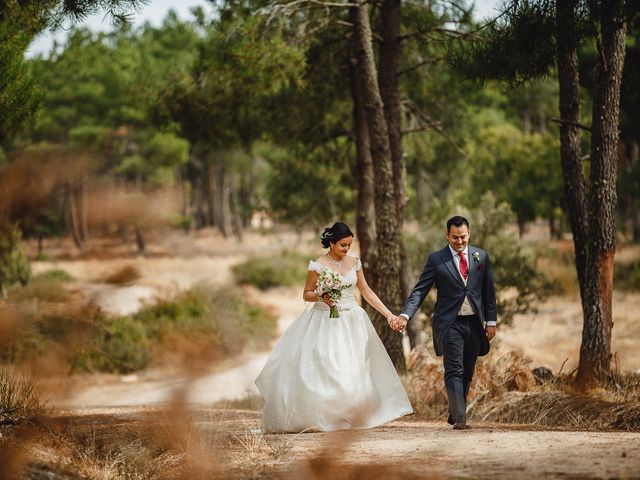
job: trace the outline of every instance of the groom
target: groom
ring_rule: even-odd
[[[400,315],[389,318],[391,327],[401,332],[418,309],[433,286],[437,287],[437,297],[432,322],[433,338],[436,355],[444,357],[445,383],[449,406],[449,423],[456,429],[467,429],[466,418],[466,401],[477,358],[487,354],[490,348],[489,341],[496,335],[496,299],[488,252],[469,245],[469,222],[465,217],[455,216],[447,220],[447,234],[448,244],[444,249],[431,254],[418,281],[410,294]]]

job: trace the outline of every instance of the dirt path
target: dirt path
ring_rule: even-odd
[[[196,444],[198,439],[206,438],[215,439],[209,450],[202,452],[203,456],[216,459],[217,468],[224,468],[223,478],[243,479],[270,478],[298,478],[429,479],[485,479],[506,478],[549,479],[640,479],[640,432],[626,432],[554,431],[492,424],[474,424],[472,430],[456,431],[443,422],[419,421],[410,416],[373,429],[345,432],[265,435],[258,432],[259,414],[253,411],[200,409],[190,411],[186,421],[180,421],[188,440]],[[109,408],[60,413],[74,423],[92,431],[108,428],[112,434],[129,429],[172,417],[147,408]],[[171,427],[159,429],[164,432],[176,431]]]
[[[391,466],[418,477],[447,478],[640,478],[640,433],[540,431],[512,430],[505,426],[477,425],[474,429],[464,432],[454,431],[445,423],[397,421],[387,426],[356,434],[351,441],[346,443],[342,459],[346,464],[367,465],[374,463]],[[292,448],[293,455],[305,457],[316,455],[321,444],[339,442],[339,437],[332,439],[336,434],[298,436]],[[333,452],[334,457],[340,458],[340,452]]]

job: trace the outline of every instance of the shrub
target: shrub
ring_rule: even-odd
[[[74,279],[70,274],[63,270],[57,269],[48,270],[39,274],[34,277],[34,279],[39,279],[55,281],[63,283],[67,283],[73,281]]]
[[[6,221],[0,221],[0,289],[4,297],[8,288],[16,283],[26,284],[30,277],[30,267],[26,256],[20,246],[21,234],[20,230],[14,225]]]
[[[139,270],[135,267],[131,265],[125,265],[109,276],[105,279],[105,283],[113,284],[118,285],[126,285],[130,284],[136,280],[140,278],[140,274]]]
[[[239,294],[227,289],[213,289],[201,286],[182,293],[173,299],[163,299],[131,316],[106,316],[95,306],[86,302],[78,294],[64,288],[63,283],[71,277],[60,271],[52,271],[36,276],[27,286],[12,289],[9,298],[11,305],[0,312],[0,362],[20,364],[34,360],[46,353],[58,351],[59,360],[76,371],[94,371],[127,373],[143,369],[153,362],[159,363],[167,354],[200,356],[211,353],[218,357],[237,354],[249,346],[264,347],[272,338],[278,324],[274,316],[260,307],[250,304]]]
[[[636,261],[631,263],[614,263],[614,287],[623,290],[640,290],[640,261]]]
[[[196,287],[171,300],[161,300],[131,316],[106,319],[95,330],[88,348],[75,357],[72,367],[77,370],[128,373],[144,368],[152,362],[159,362],[167,353],[179,353],[183,350],[192,350],[199,353],[212,351],[216,356],[236,355],[248,346],[266,346],[276,330],[277,320],[273,315],[256,306],[247,303],[238,294],[225,290],[214,290],[203,287]]]
[[[23,419],[35,419],[43,412],[43,406],[40,401],[35,388],[34,380],[23,373],[12,369],[0,367],[0,425],[16,423]]]
[[[233,267],[233,272],[235,279],[238,284],[249,284],[263,290],[273,287],[294,285],[298,284],[302,285],[306,279],[308,259],[302,255],[284,251],[280,255],[265,257],[256,257]]]
[[[58,274],[49,275],[43,274],[31,279],[26,285],[19,287],[15,287],[9,291],[9,296],[12,301],[18,301],[35,300],[47,302],[60,302],[64,301],[68,298],[69,293],[62,283],[67,282]]]
[[[77,370],[128,373],[145,368],[151,359],[150,342],[148,333],[142,324],[130,318],[124,317],[118,317],[106,321],[96,332],[87,350],[78,354],[73,361],[72,367]]]

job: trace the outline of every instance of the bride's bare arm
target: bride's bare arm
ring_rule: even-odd
[[[364,276],[362,269],[357,271],[357,286],[363,297],[369,304],[384,316],[387,320],[394,315],[383,303],[379,298],[375,292],[370,288]]]
[[[303,299],[308,302],[315,302],[320,301],[320,297],[315,291],[315,289],[319,275],[317,272],[310,270],[307,273],[307,277],[306,282],[303,293]]]
[[[319,275],[317,272],[309,270],[308,272],[303,294],[303,299],[308,302],[313,302],[322,301],[328,305],[331,305],[331,301],[329,296],[326,293],[323,299],[317,294],[315,290],[317,282]]]

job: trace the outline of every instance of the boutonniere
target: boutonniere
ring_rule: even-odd
[[[473,256],[474,263],[478,263],[480,259],[480,255],[479,252],[473,252],[472,256]]]

